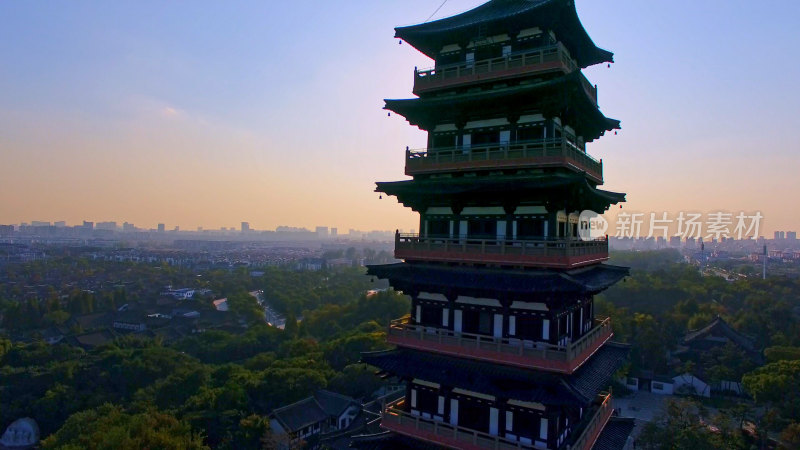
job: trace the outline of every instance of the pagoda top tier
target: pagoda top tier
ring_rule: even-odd
[[[567,47],[581,68],[604,62],[613,62],[613,53],[596,47],[579,20],[573,0],[492,0],[473,9],[457,15],[442,19],[417,25],[395,28],[396,37],[404,40],[434,60],[446,45],[467,45],[491,40],[495,35],[515,35],[535,27],[545,30],[553,31],[558,39]]]

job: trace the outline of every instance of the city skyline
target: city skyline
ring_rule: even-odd
[[[5,160],[0,172],[0,224],[19,223],[37,219],[79,223],[87,217],[138,223],[149,228],[165,222],[182,229],[231,227],[245,219],[256,229],[273,229],[282,223],[313,228],[320,223],[335,223],[340,228],[389,229],[418,227],[412,214],[394,201],[373,192],[375,179],[402,179],[403,149],[425,147],[425,134],[381,108],[381,97],[406,98],[413,78],[408,66],[428,67],[431,61],[386,31],[397,24],[423,21],[441,2],[416,0],[405,2],[267,5],[244,2],[228,8],[206,2],[179,6],[156,3],[116,4],[50,4],[4,3],[0,9],[0,148]],[[800,188],[792,132],[800,123],[792,107],[800,98],[794,85],[800,71],[796,55],[797,30],[790,21],[800,10],[796,2],[778,1],[770,9],[746,2],[674,2],[660,5],[629,1],[615,2],[612,15],[606,2],[577,1],[578,14],[598,46],[617,53],[616,64],[586,70],[590,82],[600,85],[599,102],[604,114],[622,120],[622,130],[587,146],[588,153],[607,162],[607,190],[630,192],[625,211],[759,211],[764,215],[761,236],[796,228],[800,214],[787,206],[786,197]],[[480,1],[449,1],[434,19],[477,6]],[[308,33],[291,31],[304,23]]]

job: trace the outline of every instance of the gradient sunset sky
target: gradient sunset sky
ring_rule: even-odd
[[[229,227],[248,220],[255,229],[272,229],[278,225],[372,229],[416,228],[417,216],[391,198],[378,199],[373,182],[403,179],[404,148],[424,147],[426,135],[395,114],[388,118],[381,99],[410,97],[414,66],[429,67],[432,62],[409,45],[393,39],[393,27],[423,22],[442,0],[261,1],[243,2],[181,1],[3,1],[0,5],[0,222],[114,220],[151,228],[160,222],[185,229]],[[576,0],[580,19],[597,45],[614,52],[616,64],[592,67],[584,72],[598,87],[599,106],[607,116],[622,120],[622,129],[588,145],[589,154],[603,159],[607,189],[629,193],[625,211],[759,211],[765,216],[761,234],[800,228],[800,149],[797,142],[800,125],[800,2],[793,0],[742,1],[738,0]],[[482,1],[449,0],[434,19],[471,9]]]

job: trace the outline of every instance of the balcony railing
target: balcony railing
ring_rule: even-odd
[[[398,433],[449,447],[471,450],[478,449],[494,449],[503,450],[507,449],[534,448],[533,444],[525,444],[519,441],[497,436],[436,420],[413,415],[406,410],[405,399],[388,404],[382,413],[382,427]],[[570,444],[560,447],[569,450],[590,450],[610,418],[612,413],[611,400],[611,394],[603,394],[599,395],[597,408],[588,412],[589,419],[585,423],[581,432]]]
[[[538,240],[484,239],[466,236],[453,238],[425,237],[415,234],[395,234],[395,257],[399,259],[427,261],[506,265],[526,267],[539,267],[572,268],[600,262],[608,259],[608,242],[606,238],[584,241],[577,238],[567,239],[563,238]]]
[[[413,92],[417,94],[431,90],[446,87],[450,87],[483,81],[490,79],[495,80],[523,75],[555,71],[569,73],[579,69],[576,63],[569,55],[565,47],[560,44],[525,51],[515,52],[505,56],[475,61],[467,61],[420,70],[415,70],[415,79]]]
[[[595,182],[602,183],[602,163],[587,154],[566,138],[552,138],[513,143],[500,143],[496,144],[429,149],[406,150],[406,175],[412,175],[452,171],[483,169],[564,166],[580,172],[586,172]]]
[[[596,352],[613,334],[610,318],[597,319],[594,327],[574,342],[566,346],[560,346],[547,343],[525,341],[513,338],[502,338],[476,334],[455,332],[451,330],[409,323],[411,318],[405,317],[391,322],[388,329],[387,340],[390,344],[447,354],[454,356],[469,357],[507,365],[545,370],[570,374],[578,368]]]
[[[516,441],[447,423],[410,414],[405,409],[405,399],[389,404],[383,412],[381,426],[395,432],[453,448],[459,448],[467,450],[480,449],[497,449],[501,450],[508,449],[533,448],[532,445],[526,445]]]
[[[613,409],[611,405],[611,393],[604,393],[599,395],[599,403],[597,408],[590,417],[583,427],[581,433],[574,439],[570,445],[567,445],[567,450],[591,450],[600,434],[608,422],[612,415]]]

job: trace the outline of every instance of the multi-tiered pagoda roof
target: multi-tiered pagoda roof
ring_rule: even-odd
[[[363,354],[362,360],[378,369],[378,376],[395,378],[406,384],[405,396],[383,408],[381,426],[391,434],[357,438],[358,445],[386,447],[396,435],[396,444],[414,447],[413,442],[468,449],[546,448],[591,450],[597,441],[612,446],[619,440],[600,437],[612,414],[610,380],[627,356],[628,346],[613,343],[612,321],[595,314],[593,297],[628,275],[628,268],[603,264],[608,258],[608,237],[587,234],[586,209],[600,213],[625,200],[625,194],[603,190],[603,162],[588,155],[586,144],[621,126],[618,121],[605,116],[597,106],[597,90],[580,71],[584,67],[613,60],[612,54],[595,46],[580,23],[572,0],[493,0],[470,11],[446,19],[396,29],[396,35],[436,61],[432,69],[414,69],[414,98],[386,101],[386,107],[428,133],[427,149],[406,149],[405,172],[412,179],[377,183],[377,191],[394,197],[420,215],[419,233],[395,233],[395,256],[403,262],[369,267],[368,274],[389,280],[392,287],[411,297],[411,313],[390,322],[386,339],[396,349]],[[616,435],[628,429],[626,425],[613,427]]]
[[[581,68],[604,62],[613,62],[613,53],[596,47],[579,20],[573,0],[493,0],[464,13],[443,19],[412,26],[395,28],[396,37],[404,40],[433,59],[443,46],[455,42],[472,40],[477,36],[488,36],[535,27],[552,30],[569,49],[573,53]]]

